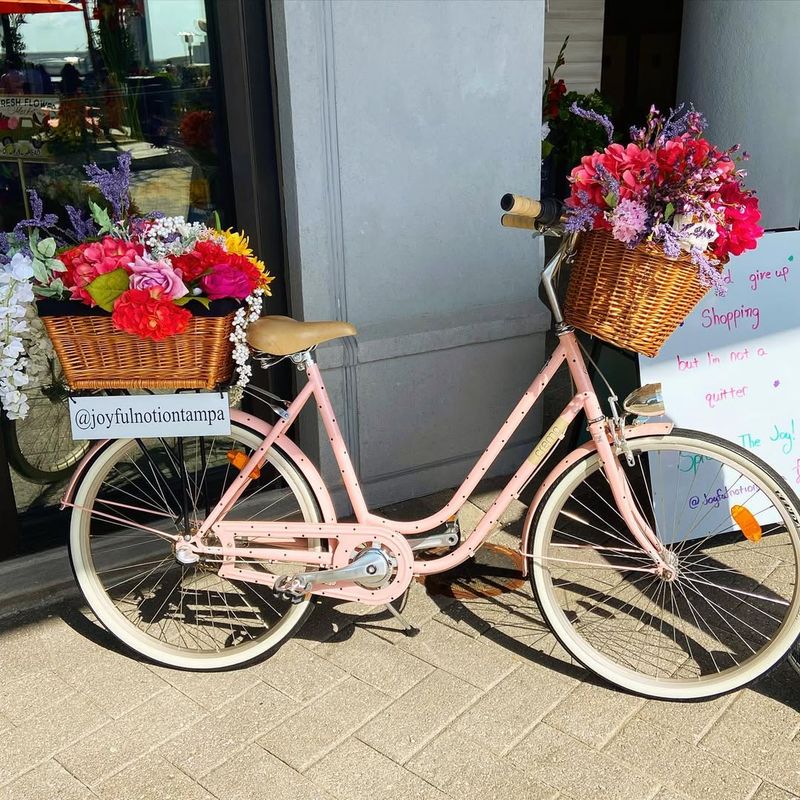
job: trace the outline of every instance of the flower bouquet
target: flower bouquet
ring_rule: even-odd
[[[652,357],[710,288],[723,295],[725,286],[724,265],[730,257],[755,247],[762,232],[757,198],[741,184],[746,174],[738,165],[738,145],[722,152],[702,137],[706,120],[691,107],[681,107],[665,116],[652,107],[644,128],[631,128],[629,144],[611,143],[613,128],[607,118],[573,105],[573,112],[605,125],[610,143],[604,150],[584,157],[571,172],[566,231],[580,233],[565,304],[565,319],[569,324],[620,346]]]
[[[43,213],[42,202],[34,191],[30,193],[33,218],[20,222],[10,234],[0,233],[0,318],[7,324],[0,340],[0,401],[10,418],[23,417],[28,409],[24,392],[32,367],[24,345],[41,318],[61,364],[70,389],[151,388],[215,388],[229,382],[237,365],[236,387],[244,387],[251,376],[244,328],[260,315],[263,294],[269,295],[271,278],[263,263],[254,256],[245,235],[157,214],[134,215],[129,198],[130,156],[123,153],[112,171],[91,164],[85,168],[91,185],[100,192],[108,207],[89,200],[88,214],[70,206],[65,206],[71,229],[60,228],[56,215]]]

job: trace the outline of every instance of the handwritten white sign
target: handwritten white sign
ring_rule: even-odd
[[[73,438],[77,440],[128,438],[156,438],[161,437],[226,435],[230,433],[229,401],[227,393],[191,393],[126,396],[96,396],[70,397],[69,404]]]
[[[667,416],[678,426],[712,433],[745,447],[774,467],[796,490],[800,489],[800,371],[796,366],[800,348],[800,230],[765,234],[756,249],[731,259],[724,273],[728,293],[722,298],[710,291],[654,359],[640,358],[641,383],[662,382]],[[754,487],[731,486],[727,477],[722,477],[717,487],[709,486],[688,499],[697,507],[719,509],[720,515],[727,515],[731,505],[739,504]]]

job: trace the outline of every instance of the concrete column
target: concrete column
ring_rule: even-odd
[[[749,174],[748,185],[757,188],[765,227],[797,227],[800,220],[800,170],[797,163],[800,150],[800,4],[797,0],[685,0],[684,6],[678,93],[679,100],[691,100],[709,118],[709,139],[723,147],[740,142],[752,156],[746,167]]]
[[[434,2],[423,0],[278,0],[272,5],[292,313],[302,319],[346,318],[359,328],[359,338],[319,349],[319,359],[369,500],[374,505],[426,493],[460,482],[540,367],[548,317],[535,295],[543,252],[524,232],[500,229],[499,197],[507,190],[536,195],[539,181],[540,111],[544,3],[540,0],[465,0]],[[540,433],[539,416],[524,426],[494,471],[513,471]],[[308,419],[302,430],[302,446],[319,455],[328,477],[337,474],[323,432]]]

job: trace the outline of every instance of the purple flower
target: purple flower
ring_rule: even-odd
[[[653,239],[661,244],[666,256],[670,258],[678,258],[681,254],[681,243],[675,230],[669,223],[659,223],[653,227]]]
[[[612,234],[614,238],[630,246],[639,242],[646,231],[648,216],[647,208],[640,202],[629,199],[624,199],[609,213],[609,220],[612,224]]]
[[[608,139],[609,144],[612,142],[614,129],[612,123],[608,117],[590,109],[584,109],[577,105],[577,102],[573,102],[569,109],[571,113],[600,125],[605,129]]]
[[[75,234],[76,238],[81,241],[97,236],[97,230],[96,226],[91,218],[84,219],[81,211],[70,205],[65,205],[65,209],[67,213],[72,229]]]
[[[0,231],[0,264],[4,264],[8,262],[9,258],[8,254],[10,249],[10,242],[8,234],[4,231]]]
[[[727,289],[720,272],[705,255],[702,251],[695,247],[693,247],[690,252],[691,258],[694,264],[697,265],[701,284],[705,286],[709,286],[713,288],[717,296],[725,296]]]
[[[564,226],[564,230],[570,233],[574,233],[591,230],[594,226],[594,221],[598,214],[602,214],[601,209],[593,205],[584,205],[567,209],[567,220]]]
[[[118,155],[118,167],[109,171],[101,168],[94,164],[90,164],[85,167],[86,174],[112,207],[115,220],[120,220],[126,215],[130,204],[129,193],[131,154],[126,152]]]
[[[14,232],[18,238],[27,238],[27,231],[32,228],[42,228],[46,229],[54,226],[58,221],[58,217],[53,214],[43,214],[43,202],[35,190],[28,190],[29,199],[32,213],[32,217],[28,219],[22,220],[15,225]]]
[[[664,120],[662,129],[655,144],[660,145],[669,140],[687,133],[698,134],[702,132],[707,124],[703,115],[695,110],[691,103],[687,108],[685,104],[681,104],[677,109],[671,110],[669,116]]]

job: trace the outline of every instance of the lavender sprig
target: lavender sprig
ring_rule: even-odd
[[[670,258],[678,258],[681,253],[681,243],[676,231],[670,224],[662,222],[654,226],[652,232],[653,240],[660,243],[665,254]]]
[[[91,218],[84,219],[81,211],[70,205],[65,205],[65,209],[76,238],[81,241],[95,237],[98,233],[97,228],[94,222]]]
[[[597,215],[602,213],[598,207],[593,205],[585,205],[578,207],[567,208],[567,219],[564,225],[564,231],[571,233],[576,233],[591,230],[594,226],[594,221]]]
[[[599,113],[590,109],[585,109],[578,106],[577,102],[573,102],[569,109],[571,113],[582,118],[596,123],[600,125],[605,129],[608,139],[609,144],[612,143],[614,130],[613,124],[607,116]]]
[[[57,214],[43,214],[43,203],[36,190],[28,190],[29,199],[32,213],[32,217],[28,219],[22,220],[14,227],[14,234],[19,238],[27,238],[27,230],[34,228],[41,228],[46,229],[54,227],[58,221]]]
[[[103,196],[111,204],[114,214],[114,220],[118,221],[124,218],[129,210],[130,202],[129,194],[131,154],[126,152],[118,155],[118,167],[109,171],[92,164],[85,166],[85,170],[87,175]]]
[[[698,268],[700,280],[702,285],[712,287],[717,296],[724,296],[727,289],[721,275],[720,271],[716,268],[705,254],[698,247],[692,247],[690,253],[692,261]]]

